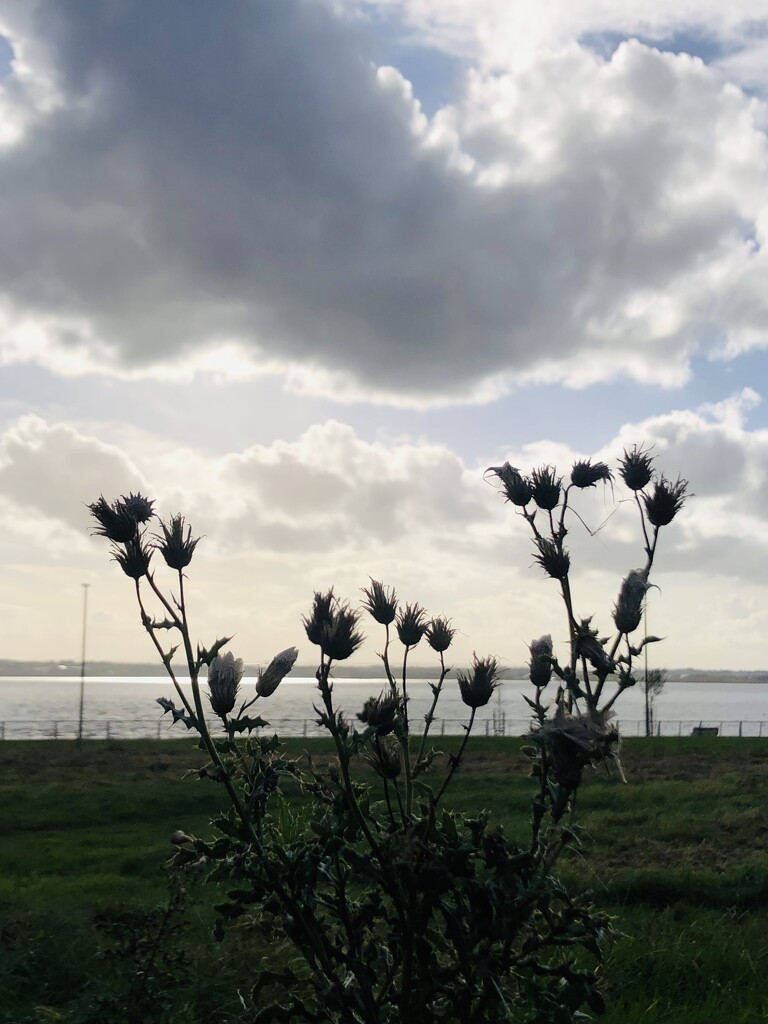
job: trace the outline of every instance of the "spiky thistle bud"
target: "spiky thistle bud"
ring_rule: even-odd
[[[620,633],[628,634],[637,629],[641,622],[644,597],[649,587],[645,570],[631,570],[623,580],[614,610],[613,617],[617,629]]]
[[[627,487],[634,491],[642,490],[651,480],[653,476],[653,457],[649,454],[649,450],[645,450],[634,445],[631,451],[624,450],[624,457],[619,460],[620,474]]]
[[[332,622],[332,610],[335,600],[332,587],[327,593],[314,592],[312,609],[309,616],[302,617],[306,634],[311,643],[320,645],[322,637]]]
[[[385,586],[379,581],[371,579],[371,587],[362,589],[365,596],[363,604],[374,619],[381,624],[388,625],[392,623],[396,616],[398,607],[395,589]]]
[[[323,654],[332,660],[344,660],[350,657],[363,642],[364,636],[357,628],[360,613],[352,610],[347,602],[341,603],[335,598],[332,589],[325,593],[315,592],[311,614],[303,619],[306,633],[311,642],[321,647]]]
[[[371,753],[365,759],[368,763],[381,778],[388,780],[395,780],[401,772],[402,764],[401,753],[398,743],[391,741],[386,741],[375,745]]]
[[[185,526],[185,518],[181,515],[173,515],[168,523],[160,522],[162,534],[155,535],[157,542],[154,546],[161,552],[166,563],[170,568],[180,571],[187,567],[191,562],[195,548],[201,538],[191,538],[191,527],[186,526],[186,537],[184,536]]]
[[[230,651],[222,655],[218,655],[211,661],[208,672],[209,699],[213,711],[222,718],[234,708],[237,694],[243,674],[243,659],[236,659]]]
[[[426,611],[417,603],[407,604],[405,608],[399,612],[396,620],[399,639],[404,646],[413,647],[419,643],[427,629],[429,624]]]
[[[426,630],[426,635],[429,646],[435,651],[439,653],[443,653],[449,648],[457,631],[450,624],[450,620],[442,616],[432,619]]]
[[[533,499],[539,508],[546,511],[552,511],[557,506],[560,499],[562,478],[556,477],[554,468],[550,466],[545,466],[533,471],[531,479],[533,491]]]
[[[388,735],[394,730],[397,717],[402,705],[402,699],[396,695],[383,693],[376,697],[371,697],[366,700],[362,710],[357,715],[358,719],[365,724],[375,729],[378,736]]]
[[[474,709],[487,705],[498,683],[499,666],[497,659],[491,656],[480,659],[473,653],[471,669],[467,672],[459,671],[457,675],[457,679],[462,699],[467,706]]]
[[[553,642],[551,635],[547,634],[530,642],[529,649],[530,653],[529,670],[529,677],[534,686],[541,688],[545,687],[551,679],[552,671]]]
[[[616,666],[605,649],[608,638],[599,637],[597,629],[591,629],[591,616],[582,620],[574,631],[574,635],[577,657],[585,658],[600,675],[608,675]]]
[[[674,483],[662,475],[655,485],[653,492],[649,495],[643,495],[647,516],[652,525],[658,528],[668,525],[684,505],[688,492],[688,481],[679,477]]]
[[[256,685],[256,692],[259,697],[266,698],[272,695],[285,677],[292,669],[298,656],[298,649],[293,646],[282,651],[274,657],[265,670],[259,673]]]
[[[551,578],[561,580],[567,577],[570,567],[570,558],[566,549],[560,550],[553,540],[540,536],[537,541],[538,552],[534,554],[534,558],[542,568]]]
[[[595,486],[600,481],[606,482],[612,479],[612,474],[608,466],[602,462],[593,463],[589,460],[581,460],[574,463],[571,473],[571,483],[578,488],[582,489]]]
[[[147,521],[154,516],[153,506],[155,502],[148,499],[139,493],[134,494],[130,491],[128,496],[122,495],[120,500],[117,504],[121,505],[125,511],[137,524],[141,524]]]
[[[519,507],[524,507],[529,503],[533,495],[533,488],[530,480],[520,474],[516,467],[512,466],[509,462],[505,462],[501,467],[489,467],[485,473],[495,473],[499,478],[503,487],[507,500]]]
[[[136,580],[148,575],[152,553],[151,548],[143,543],[140,537],[135,536],[124,542],[122,546],[113,545],[112,557],[121,567],[126,575]]]
[[[87,505],[90,512],[99,525],[93,529],[94,534],[105,537],[115,543],[124,543],[135,537],[137,533],[137,520],[131,516],[123,504],[119,502],[109,503],[102,494],[98,500]]]

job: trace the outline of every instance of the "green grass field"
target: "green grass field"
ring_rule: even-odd
[[[580,794],[577,818],[584,832],[580,844],[560,870],[574,887],[590,888],[597,903],[614,914],[623,937],[610,948],[605,971],[609,1024],[740,1024],[768,1021],[768,739],[659,739],[626,741],[622,758],[628,784],[602,771],[590,773]],[[168,897],[164,863],[170,853],[169,836],[178,827],[202,834],[223,793],[212,783],[182,776],[204,758],[189,741],[86,742],[80,749],[72,742],[0,743],[2,818],[0,829],[0,1021],[17,1024],[39,1021],[104,1024],[122,1019],[118,1007],[131,993],[120,989],[144,954],[130,943],[147,925],[150,911]],[[173,1007],[166,1020],[182,1022],[238,1020],[238,988],[251,983],[259,951],[241,944],[236,935],[217,945],[209,938],[211,894],[202,883],[192,893],[184,922],[185,984],[169,994]],[[525,835],[532,786],[516,739],[480,739],[473,743],[455,788],[454,806],[469,811],[485,808],[513,834]],[[298,755],[309,743],[297,740],[290,745]],[[319,755],[324,744],[309,741]]]

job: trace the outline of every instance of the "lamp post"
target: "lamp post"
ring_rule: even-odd
[[[81,663],[79,707],[77,740],[79,744],[82,740],[83,726],[84,696],[86,653],[87,604],[89,583],[82,584],[83,590],[83,607]]]

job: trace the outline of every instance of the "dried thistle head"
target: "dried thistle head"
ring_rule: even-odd
[[[213,711],[222,718],[231,711],[234,707],[239,686],[243,675],[243,659],[235,659],[231,651],[212,659],[208,672],[209,699]]]
[[[595,486],[599,481],[606,482],[612,480],[612,474],[608,466],[602,462],[593,463],[588,460],[580,460],[574,463],[571,473],[571,483],[578,488],[582,489]]]
[[[325,593],[315,592],[311,614],[303,619],[306,633],[309,640],[320,647],[324,655],[332,660],[344,660],[350,657],[363,642],[364,636],[357,627],[359,619],[359,612],[352,610],[347,602],[341,603],[335,598],[332,589]]]
[[[293,646],[282,651],[275,656],[264,671],[260,671],[256,685],[256,692],[259,697],[266,698],[272,695],[284,678],[292,669],[298,656],[298,649]]]
[[[520,474],[516,467],[512,466],[509,462],[505,462],[501,467],[490,467],[485,473],[493,473],[498,476],[504,490],[507,500],[519,507],[524,507],[529,503],[533,495],[533,487],[531,481]]]
[[[168,523],[160,522],[162,533],[155,535],[157,541],[154,545],[161,553],[166,563],[170,568],[180,571],[187,567],[190,563],[195,549],[201,538],[191,538],[191,528],[185,524],[184,515],[173,515]],[[186,538],[184,533],[186,525]]]
[[[462,699],[467,706],[474,709],[487,705],[491,698],[494,691],[499,684],[498,676],[500,671],[497,659],[491,656],[480,659],[473,653],[471,669],[467,672],[459,671],[457,675],[457,679]]]
[[[530,653],[529,670],[529,677],[534,686],[538,688],[543,688],[549,683],[552,673],[553,644],[551,635],[547,634],[530,642],[529,649]]]
[[[90,512],[98,524],[93,530],[94,534],[105,537],[116,544],[124,543],[134,538],[137,534],[138,525],[136,519],[132,516],[121,502],[109,503],[102,494],[96,501],[87,505]]]
[[[325,632],[332,624],[332,611],[335,599],[332,587],[327,593],[314,592],[312,609],[309,616],[302,617],[306,635],[312,644],[319,645]]]
[[[688,481],[680,477],[673,483],[662,475],[655,485],[653,492],[649,495],[643,495],[647,516],[652,525],[658,528],[668,525],[673,519],[683,506],[688,494]]]
[[[612,761],[620,768],[617,755],[620,743],[619,731],[605,721],[602,716],[587,716],[560,714],[544,721],[531,737],[546,749],[556,781],[568,791],[575,791],[580,784],[584,765]]]
[[[138,580],[148,575],[153,550],[137,535],[124,542],[121,546],[117,544],[113,545],[112,557],[121,567],[126,575],[133,579]]]
[[[620,633],[628,634],[637,629],[640,624],[642,617],[643,601],[649,587],[646,570],[631,570],[623,580],[614,610],[613,617],[617,629]]]
[[[377,736],[385,736],[394,731],[398,714],[402,706],[402,701],[400,697],[394,694],[382,694],[377,697],[371,697],[366,700],[362,710],[357,715],[358,719],[366,725],[376,729]]]
[[[577,656],[586,659],[599,674],[606,675],[615,669],[615,665],[605,648],[608,638],[598,636],[598,630],[591,627],[591,616],[580,620],[574,631],[574,637]]]
[[[559,503],[561,491],[562,478],[556,476],[555,468],[547,465],[533,471],[531,479],[534,501],[539,508],[546,511],[552,511]]]
[[[627,487],[634,491],[642,490],[653,478],[653,458],[650,454],[650,450],[639,448],[635,444],[629,453],[625,448],[623,458],[619,460],[620,474]]]
[[[388,780],[395,780],[401,772],[402,762],[400,748],[397,743],[390,740],[374,745],[372,752],[364,758],[368,763],[381,778]]]
[[[419,643],[428,627],[429,623],[425,609],[417,603],[406,604],[405,608],[400,610],[396,620],[398,636],[402,644],[407,647],[413,647]]]
[[[381,624],[388,625],[394,621],[398,609],[397,596],[394,588],[384,586],[380,581],[371,579],[371,587],[362,589],[365,596],[363,604],[374,619]]]
[[[127,514],[138,524],[146,522],[154,516],[153,508],[154,500],[150,500],[139,493],[134,494],[130,491],[128,496],[122,495],[119,503]]]
[[[439,653],[444,653],[450,646],[457,630],[450,625],[450,620],[442,616],[431,619],[426,631],[427,642],[432,649]]]
[[[545,572],[553,579],[561,580],[567,577],[570,567],[570,558],[565,548],[561,551],[552,539],[540,537],[536,541],[538,550],[534,555],[535,559]]]

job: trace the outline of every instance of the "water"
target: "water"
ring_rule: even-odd
[[[690,734],[691,728],[699,723],[718,726],[721,733],[739,735],[739,722],[744,735],[768,735],[768,684],[670,683],[656,701],[656,713],[663,734]],[[170,716],[163,716],[155,698],[163,695],[180,702],[166,677],[90,677],[85,680],[84,735],[89,738],[155,736],[169,739],[183,734],[183,726],[171,726]],[[0,738],[40,738],[76,735],[81,681],[76,678],[42,677],[0,677]],[[250,712],[269,720],[271,729],[286,735],[321,735],[312,706],[318,700],[315,679],[289,679],[267,700],[258,700]],[[527,727],[528,709],[521,694],[532,694],[527,680],[505,680],[488,706],[478,711],[475,729],[481,734],[521,734]],[[461,701],[456,680],[447,679],[439,704],[433,733],[459,734],[469,712]],[[352,719],[367,697],[380,693],[383,681],[370,679],[343,679],[335,682],[334,701]],[[624,735],[644,734],[644,703],[640,686],[625,692],[617,703],[617,717]],[[433,698],[426,680],[413,680],[409,686],[411,722],[421,721]],[[253,683],[244,679],[241,692],[245,698],[253,695]]]

